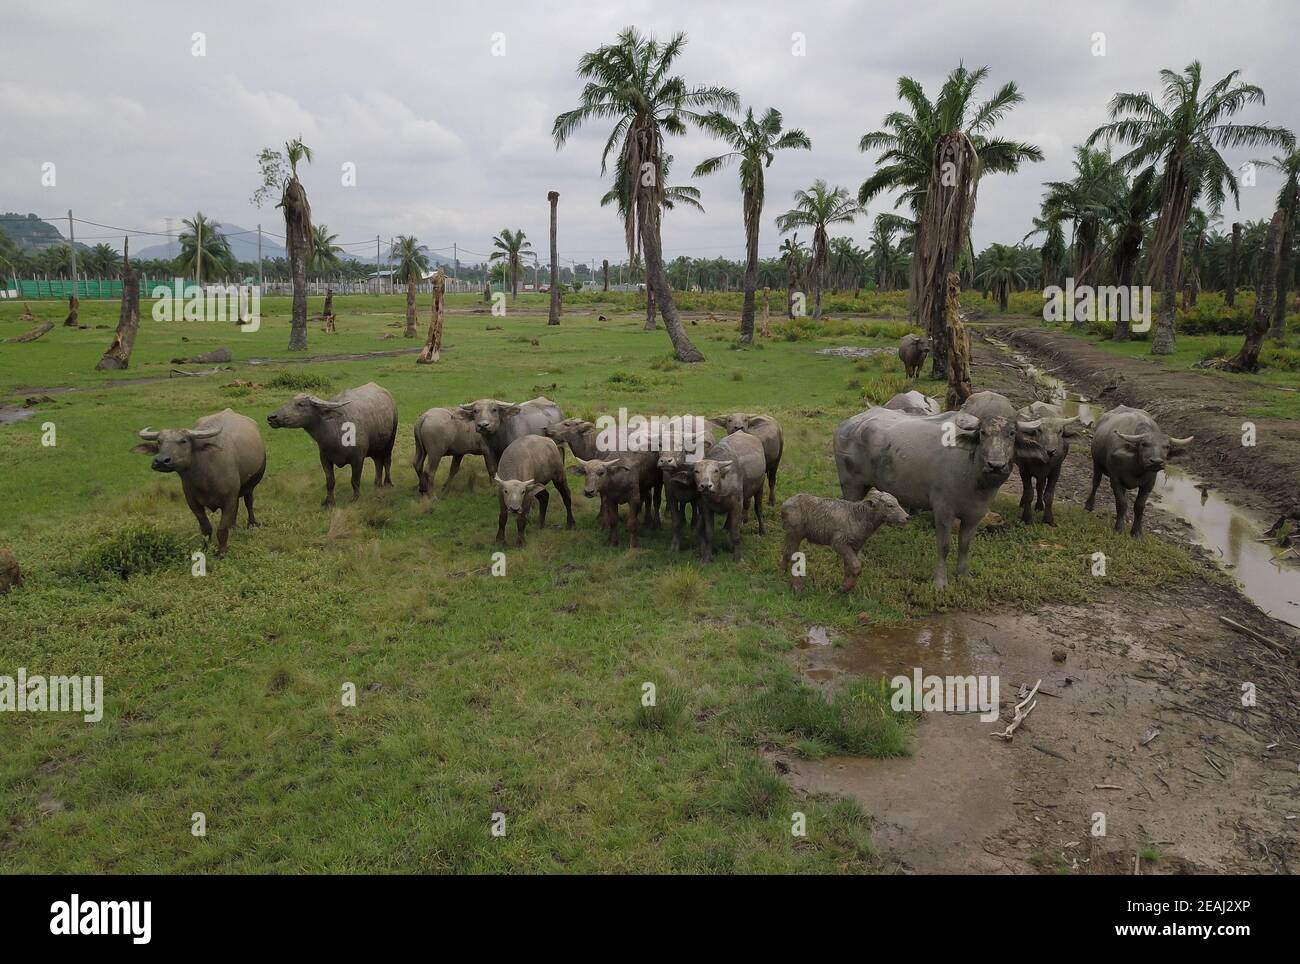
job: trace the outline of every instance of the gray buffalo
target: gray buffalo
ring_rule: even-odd
[[[899,356],[904,365],[907,378],[917,378],[926,359],[932,349],[930,338],[916,334],[907,334],[901,338],[899,348]]]
[[[1016,462],[1023,488],[1020,504],[1023,523],[1032,524],[1034,508],[1043,512],[1042,523],[1054,526],[1054,495],[1062,466],[1068,454],[1071,440],[1086,432],[1086,424],[1077,416],[1067,418],[1060,407],[1045,402],[1037,401],[1019,410],[1017,417]]]
[[[758,439],[763,444],[768,492],[768,505],[775,505],[775,487],[777,474],[783,453],[783,433],[777,420],[768,415],[748,413],[733,413],[709,419],[713,424],[723,428],[728,435],[740,432],[746,432]]]
[[[414,430],[415,452],[411,463],[417,475],[421,495],[429,496],[441,459],[445,456],[451,455],[450,470],[442,491],[446,494],[466,455],[483,455],[483,442],[472,423],[457,417],[454,408],[430,408],[416,419]]]
[[[860,501],[872,487],[891,494],[908,511],[933,510],[938,551],[933,581],[938,588],[947,584],[946,563],[954,522],[961,521],[957,577],[967,573],[969,548],[976,529],[1012,468],[1015,440],[1015,422],[999,414],[981,418],[966,412],[950,412],[934,416],[915,416],[875,406],[840,423],[834,434],[834,453],[843,499]]]
[[[249,528],[257,525],[254,509],[254,490],[264,475],[266,463],[265,448],[256,423],[251,418],[226,410],[200,418],[192,429],[143,429],[138,436],[146,442],[139,450],[153,453],[152,468],[156,471],[178,473],[186,501],[206,539],[211,539],[212,527],[206,512],[221,510],[218,532],[218,555],[226,552],[229,530],[236,525],[239,501],[243,498],[247,511]]]
[[[564,477],[564,457],[552,440],[536,435],[525,435],[511,443],[501,457],[493,481],[498,490],[499,512],[497,544],[504,547],[506,522],[511,514],[516,518],[518,545],[524,547],[528,513],[534,500],[540,504],[539,526],[544,528],[549,498],[545,485],[552,484],[559,493],[565,506],[567,517],[566,528],[571,529],[575,526],[570,490]]]
[[[645,508],[645,525],[658,529],[660,522],[660,508],[663,479],[658,469],[659,453],[648,446],[634,451],[615,448],[605,449],[599,445],[600,435],[594,423],[580,418],[571,418],[544,426],[541,433],[561,446],[566,445],[579,462],[621,458],[625,466],[637,472],[641,491],[638,503]],[[603,502],[600,517],[603,525],[608,517]]]
[[[762,514],[761,499],[766,463],[762,442],[746,432],[735,432],[709,447],[704,456],[691,466],[697,495],[695,511],[700,558],[707,563],[712,557],[715,512],[725,512],[734,558],[739,561],[742,556],[740,533],[744,507],[752,500],[759,535],[765,534],[766,530]]]
[[[1193,441],[1194,437],[1178,438],[1167,436],[1146,411],[1121,405],[1107,411],[1097,423],[1092,443],[1093,475],[1091,490],[1084,507],[1090,512],[1094,509],[1096,496],[1103,476],[1110,480],[1116,507],[1115,533],[1122,532],[1128,508],[1127,490],[1138,489],[1133,511],[1132,536],[1140,536],[1145,505],[1158,475],[1170,457],[1177,455]]]
[[[342,391],[327,401],[307,394],[299,394],[266,418],[272,428],[304,428],[317,444],[321,466],[325,475],[327,490],[322,506],[334,506],[335,467],[350,466],[354,502],[359,496],[364,461],[368,458],[375,462],[375,487],[391,486],[391,463],[398,425],[397,406],[390,393],[371,381],[359,387]]]
[[[456,417],[471,423],[485,442],[484,456],[489,474],[496,474],[498,462],[508,446],[518,438],[533,435],[542,435],[545,426],[564,420],[563,412],[556,404],[542,396],[518,404],[488,398],[461,405],[456,410]]]
[[[942,409],[937,399],[930,397],[917,390],[895,394],[882,406],[887,409],[901,411],[911,415],[931,415],[940,414]]]

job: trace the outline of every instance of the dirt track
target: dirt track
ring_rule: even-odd
[[[1224,487],[1236,501],[1264,512],[1271,519],[1300,504],[1300,423],[1286,419],[1250,418],[1256,424],[1258,444],[1250,449],[1241,445],[1242,427],[1252,386],[1201,372],[1168,370],[1142,359],[1117,356],[1080,338],[1039,328],[986,326],[987,330],[1016,349],[1034,356],[1057,375],[1109,407],[1119,403],[1148,410],[1171,435],[1197,437],[1194,447],[1181,459],[1196,473]]]

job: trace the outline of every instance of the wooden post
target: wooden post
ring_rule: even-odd
[[[439,265],[433,281],[433,301],[430,324],[425,345],[416,360],[417,364],[433,364],[440,360],[442,342],[445,277],[443,267]]]
[[[769,319],[770,317],[770,287],[765,286],[762,290],[763,298],[763,308],[760,335],[765,338],[770,337]]]

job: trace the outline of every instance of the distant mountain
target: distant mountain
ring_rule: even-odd
[[[218,221],[220,230],[227,238],[232,253],[236,260],[242,262],[255,262],[258,255],[258,236],[255,229],[248,229],[234,224]],[[179,240],[169,238],[166,243],[150,245],[135,252],[133,256],[142,260],[169,260],[177,258],[180,253]],[[288,257],[284,246],[264,231],[262,238],[262,257],[266,260]]]
[[[29,254],[35,253],[66,244],[66,239],[54,225],[40,219],[34,214],[23,215],[13,212],[6,212],[0,216],[0,230],[15,243],[22,252]],[[78,241],[77,248],[82,251],[87,247]]]

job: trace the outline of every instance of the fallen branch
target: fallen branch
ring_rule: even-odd
[[[50,331],[54,326],[53,321],[48,321],[36,327],[21,335],[6,339],[7,343],[23,343],[35,341]]]
[[[1271,648],[1281,655],[1290,655],[1289,651],[1281,644],[1254,630],[1225,616],[1220,615],[1219,620],[1226,625],[1242,633]]]
[[[1015,706],[1014,717],[1011,723],[1000,733],[992,733],[991,736],[1010,742],[1014,732],[1033,710],[1038,703],[1034,698],[1041,684],[1040,678],[1033,688],[1020,703]]]

